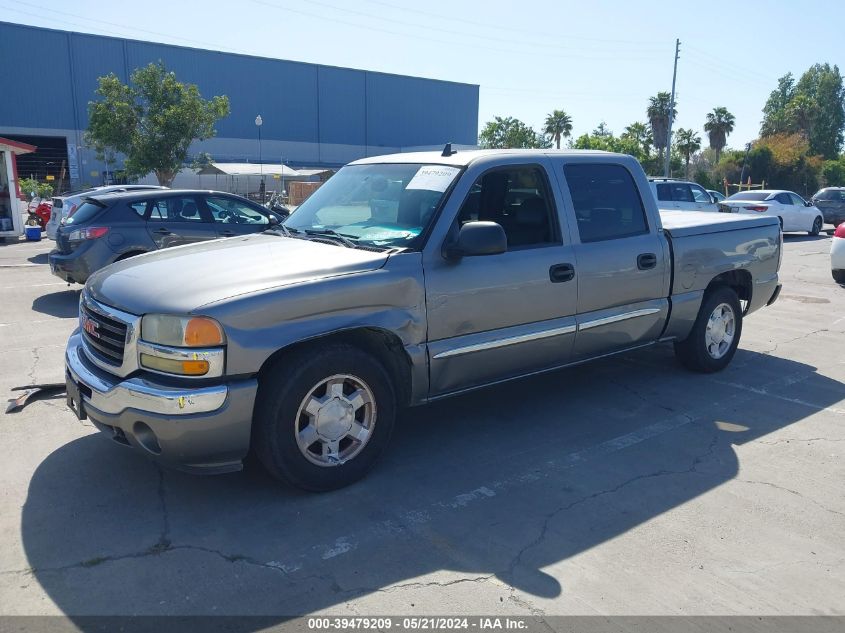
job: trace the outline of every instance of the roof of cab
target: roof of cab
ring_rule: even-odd
[[[511,155],[524,157],[597,155],[606,156],[624,156],[620,154],[615,154],[599,150],[564,150],[542,149],[500,149],[462,150],[453,150],[452,155],[444,156],[441,150],[433,151],[398,153],[364,158],[351,162],[352,165],[396,163],[417,163],[466,166],[474,161],[485,157]]]

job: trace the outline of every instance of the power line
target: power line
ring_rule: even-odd
[[[482,49],[500,53],[504,52],[512,54],[529,56],[536,59],[537,55],[535,52],[517,49],[488,46],[465,42],[435,38],[413,33],[405,33],[370,25],[365,25],[338,18],[326,16],[275,4],[264,0],[251,0],[251,2],[278,10],[321,20],[333,22],[359,29],[384,33],[405,39],[410,38],[428,41],[446,45],[450,47],[461,47],[476,50]],[[652,58],[639,58],[628,56],[621,59],[617,56],[599,58],[594,55],[581,55],[569,54],[569,55],[546,53],[545,56],[563,59],[579,59],[601,61],[641,61]]]
[[[369,2],[396,10],[454,22],[458,22],[480,27],[500,30],[509,33],[518,32],[525,33],[534,37],[539,35],[556,39],[561,39],[561,32],[554,33],[540,30],[520,28],[510,23],[506,27],[497,24],[466,19],[451,15],[442,14],[406,7],[401,7],[382,0],[365,0]],[[617,43],[638,45],[656,48],[660,46],[652,41],[618,39],[592,38],[566,33],[565,37],[569,39],[602,43]]]
[[[439,27],[424,27],[428,30],[454,35],[464,38],[469,37],[490,41],[497,43],[519,44],[538,47],[549,48],[556,50],[583,50],[583,46],[574,47],[530,41],[515,41],[513,37],[507,38],[472,33]],[[395,24],[406,27],[418,28],[419,24],[378,15],[335,5],[317,0],[303,0],[309,4],[325,7],[333,11],[341,11],[350,14]],[[655,44],[648,44],[654,48]]]
[[[136,27],[131,27],[121,24],[104,20],[82,16],[72,13],[58,10],[18,0],[17,4],[26,6],[43,11],[68,16],[89,22],[99,23],[132,33],[133,32],[141,32],[161,37],[178,40],[203,46],[212,48],[212,50],[223,49],[231,51],[235,49],[228,49],[219,45],[219,44],[186,38],[182,37]],[[43,17],[34,15],[6,6],[2,7],[30,17]],[[63,20],[52,20],[62,24]]]

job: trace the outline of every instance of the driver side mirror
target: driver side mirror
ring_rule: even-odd
[[[268,216],[269,224],[271,226],[275,226],[280,224],[281,223],[278,217],[272,214]]]
[[[472,221],[461,225],[457,240],[446,246],[443,254],[449,259],[457,259],[467,256],[477,256],[501,254],[507,252],[507,238],[503,228],[500,224],[488,221]]]
[[[805,201],[805,206],[810,207],[814,206],[814,204],[812,200],[807,200],[809,201]]]

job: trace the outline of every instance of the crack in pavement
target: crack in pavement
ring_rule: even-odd
[[[806,496],[802,493],[796,490],[784,487],[771,482],[753,480],[739,479],[737,478],[732,481],[754,485],[760,485],[769,487],[795,495],[805,500],[830,513],[842,516],[845,516],[845,512],[843,512],[829,508],[821,503],[810,497]]]
[[[831,331],[827,328],[821,328],[801,335],[794,338],[779,342],[775,343],[774,347],[770,349],[761,351],[762,354],[771,355],[777,350],[780,345],[786,345],[804,339],[808,338],[813,335],[821,333]]]
[[[688,474],[698,472],[696,467],[714,453],[720,435],[715,434],[707,449],[700,455],[694,458],[689,468],[676,471],[662,469],[651,473],[634,476],[611,488],[603,490],[587,495],[558,508],[547,515],[544,520],[537,538],[530,542],[521,549],[510,563],[507,573],[512,577],[517,567],[522,563],[522,559],[526,552],[542,543],[545,539],[551,522],[561,513],[569,510],[577,506],[603,496],[614,494],[632,484],[642,480],[667,476]]]

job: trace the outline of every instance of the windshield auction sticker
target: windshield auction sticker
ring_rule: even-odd
[[[415,175],[409,182],[405,189],[429,190],[428,191],[444,192],[461,169],[455,167],[438,165],[427,165],[420,168]]]

